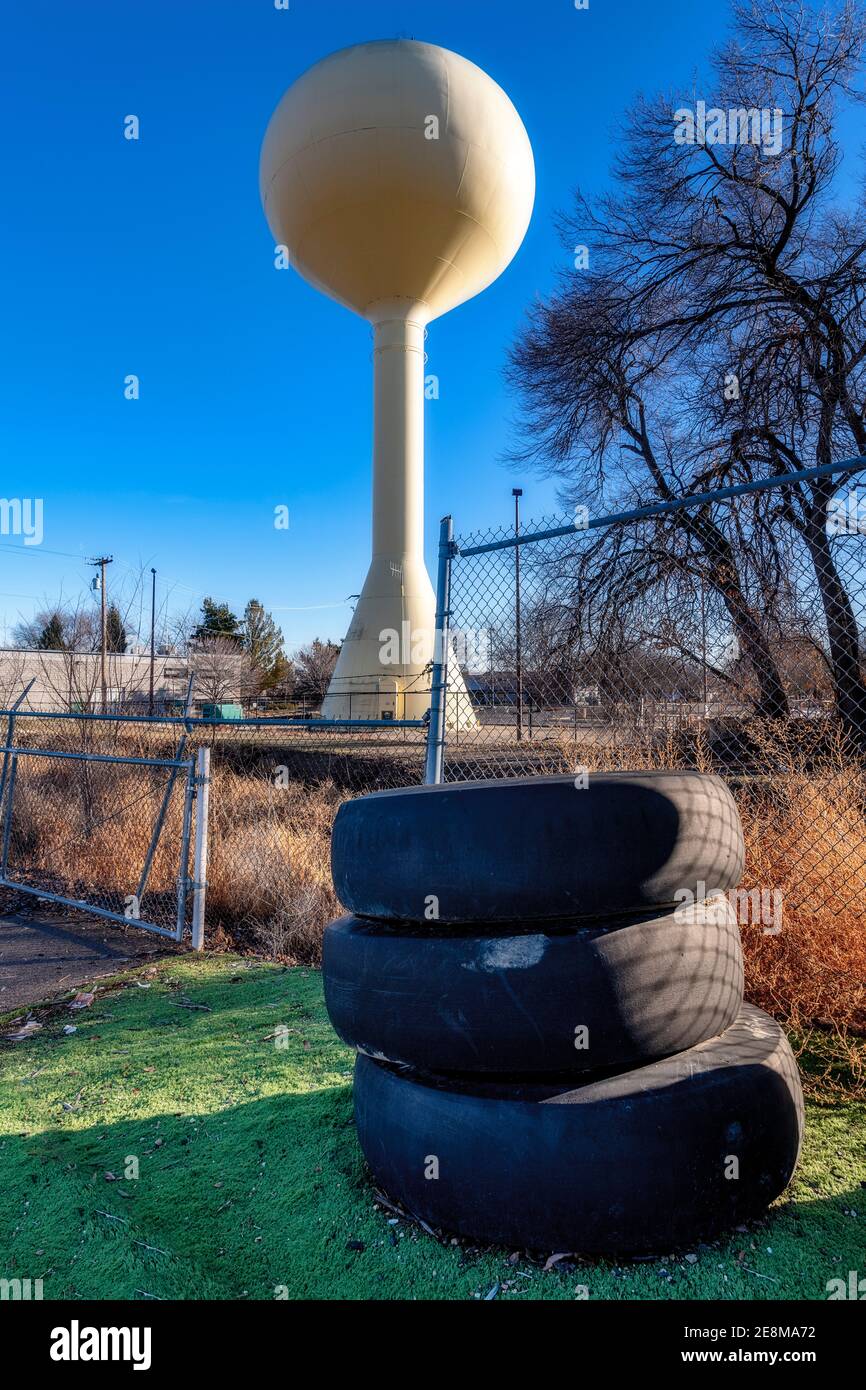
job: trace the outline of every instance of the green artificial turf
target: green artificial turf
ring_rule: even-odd
[[[826,1298],[827,1280],[866,1268],[866,1108],[861,1103],[831,1095],[808,1104],[806,1145],[797,1178],[767,1219],[716,1243],[663,1259],[619,1264],[565,1260],[548,1270],[522,1254],[440,1242],[410,1222],[376,1206],[352,1127],[351,1053],[336,1040],[324,1012],[319,973],[222,957],[181,958],[120,979],[120,986],[100,991],[90,1009],[42,1013],[43,1031],[23,1042],[1,1045],[0,1074],[0,1278],[43,1279],[44,1298],[275,1299],[529,1298],[574,1299],[586,1287],[590,1299]]]

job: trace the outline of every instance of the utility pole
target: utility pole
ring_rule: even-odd
[[[103,714],[107,712],[107,676],[106,663],[107,643],[106,620],[106,589],[105,576],[106,566],[113,562],[113,557],[109,555],[95,558],[89,562],[100,569],[99,581],[101,604],[101,634],[100,649],[101,659],[100,668],[101,690],[101,710]]]
[[[152,581],[151,623],[150,642],[149,700],[149,715],[154,716],[154,677],[155,655],[155,606],[156,584],[156,569],[151,567]]]
[[[515,628],[517,695],[517,740],[522,742],[523,730],[523,681],[521,631],[520,555],[520,545],[515,543]],[[523,488],[513,488],[512,493],[515,500],[515,516],[514,527],[515,539],[520,537],[520,498],[523,494]]]

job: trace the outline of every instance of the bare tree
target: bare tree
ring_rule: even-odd
[[[589,244],[592,269],[563,283],[550,303],[538,307],[514,353],[511,374],[526,404],[527,444],[520,455],[566,477],[572,497],[652,501],[866,453],[866,243],[863,189],[849,214],[833,205],[840,152],[833,127],[839,100],[853,95],[866,37],[864,8],[851,0],[829,13],[789,0],[736,7],[734,40],[716,57],[714,93],[706,103],[728,122],[726,139],[679,138],[688,106],[667,99],[638,103],[630,118],[613,192],[592,204],[582,197],[562,226],[569,244]],[[772,500],[678,514],[644,533],[630,554],[626,592],[637,598],[675,566],[701,578],[723,600],[739,644],[757,680],[759,712],[779,717],[789,706],[777,658],[786,529],[794,530],[810,556],[823,610],[829,663],[838,710],[847,728],[866,739],[866,702],[857,623],[828,538],[827,517],[836,484],[826,479],[788,490],[781,508]],[[760,117],[757,139],[740,138],[750,130],[751,112]]]
[[[197,698],[211,704],[217,704],[252,697],[261,689],[260,677],[253,667],[248,655],[242,651],[234,638],[215,634],[199,638],[190,644],[189,656],[194,675],[194,692]]]
[[[512,355],[511,380],[523,396],[529,445],[519,455],[566,479],[569,500],[606,496],[610,504],[635,506],[674,499],[693,486],[703,455],[701,444],[668,410],[663,382],[657,383],[632,343],[637,332],[646,328],[629,303],[616,303],[604,272],[565,286],[552,304],[538,306]],[[770,718],[783,717],[788,707],[783,684],[771,655],[762,612],[750,600],[742,566],[719,512],[707,509],[658,518],[629,533],[611,529],[590,544],[583,541],[571,551],[575,586],[570,603],[573,612],[586,612],[587,590],[606,589],[609,612],[645,600],[649,592],[677,571],[686,571],[721,595],[740,644],[758,677],[758,713]]]
[[[316,638],[310,643],[296,652],[292,660],[295,674],[294,690],[295,696],[313,701],[320,701],[324,699],[333,674],[340,648],[333,642]]]
[[[30,619],[20,621],[13,630],[13,641],[17,647],[36,650],[91,652],[98,649],[99,637],[99,620],[96,611],[89,605],[80,600],[73,603],[61,599],[57,604],[44,606]]]

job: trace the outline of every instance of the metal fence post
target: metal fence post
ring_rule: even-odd
[[[0,806],[2,806],[3,798],[5,793],[10,754],[8,750],[14,745],[15,713],[28,694],[35,682],[35,676],[29,682],[7,712],[8,716],[6,739],[6,751],[3,756],[2,771],[0,775]]]
[[[517,711],[516,734],[518,743],[523,739],[523,715],[524,693],[522,650],[520,550],[520,498],[523,494],[522,488],[513,488],[512,493],[515,503],[514,544],[515,598],[515,658],[517,689]],[[530,706],[530,739],[531,737],[531,704]]]
[[[11,755],[11,762],[8,777],[8,786],[3,831],[2,854],[2,864],[0,864],[0,873],[6,881],[8,869],[8,861],[13,813],[14,793],[16,779],[18,756],[14,751]]]
[[[453,555],[453,521],[450,515],[440,521],[440,532],[433,662],[431,681],[431,700],[426,755],[425,784],[432,785],[442,783],[446,730],[446,701],[448,674],[451,566]]]
[[[194,676],[190,675],[185,699],[184,718],[184,731],[179,740],[175,754],[175,765],[171,766],[159,811],[154,826],[136,891],[137,899],[140,905],[145,892],[152,864],[176,782],[178,770],[185,753],[187,738],[190,731],[189,717],[191,708],[193,682]],[[185,863],[182,874],[186,873]],[[178,930],[182,931],[182,922]]]
[[[192,923],[192,949],[202,951],[204,942],[206,887],[208,852],[208,833],[210,766],[210,748],[202,747],[198,749],[195,781],[196,787],[193,918]]]

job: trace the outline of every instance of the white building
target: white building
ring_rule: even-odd
[[[49,711],[98,712],[102,710],[101,653],[0,648],[0,706],[7,709],[33,680],[23,708]],[[175,708],[185,698],[190,674],[194,674],[193,697],[196,704],[238,701],[248,694],[247,661],[241,652],[203,650],[190,655],[156,654],[154,660],[154,706],[156,713]],[[150,652],[139,649],[123,653],[109,652],[106,657],[106,708],[113,712],[148,713],[150,680]]]

